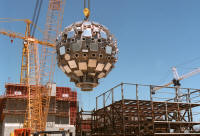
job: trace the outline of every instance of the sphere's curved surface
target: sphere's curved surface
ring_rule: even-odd
[[[77,22],[65,28],[63,32],[59,36],[56,43],[57,57],[57,62],[59,67],[66,75],[70,77],[70,81],[75,83],[77,87],[81,88],[83,92],[84,91],[90,91],[99,84],[98,80],[107,76],[114,66],[117,60],[116,56],[118,51],[117,43],[114,37],[105,26],[99,24],[94,22],[86,21],[80,21],[82,22]]]

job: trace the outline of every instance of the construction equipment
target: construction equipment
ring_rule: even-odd
[[[24,44],[22,54],[22,61],[21,70],[20,83],[23,84],[28,84],[28,80],[29,72],[28,74],[29,64],[30,62],[29,57],[30,47],[27,45],[35,43],[34,44],[46,45],[52,47],[54,47],[54,44],[39,40],[32,37],[31,38],[30,31],[30,25],[33,23],[30,20],[26,19],[1,19],[0,23],[1,22],[5,22],[18,21],[24,21],[26,24],[26,28],[25,35],[23,35],[23,34],[10,31],[2,30],[0,28],[0,34],[8,36],[11,38],[15,39],[16,38],[21,39],[25,42],[22,43]]]
[[[42,122],[41,121],[43,128],[39,130],[41,131],[44,131],[46,127],[46,123],[49,109],[50,98],[51,90],[51,85],[53,81],[53,80],[55,65],[56,52],[54,48],[50,48],[47,46],[42,46],[40,58],[40,85],[48,87],[43,91],[42,102],[43,111]],[[48,9],[46,19],[45,29],[43,34],[43,41],[49,42],[54,44],[55,46],[57,36],[61,30],[62,20],[63,20],[64,8],[66,0],[49,0]]]
[[[31,130],[29,129],[18,129],[14,130],[14,133],[10,135],[17,136],[30,136],[31,134]]]
[[[53,80],[53,75],[55,64],[55,49],[53,48],[49,49],[49,47],[54,47],[55,42],[58,34],[60,30],[63,17],[64,10],[65,0],[49,0],[49,4],[48,8],[46,24],[44,34],[44,40],[42,41],[36,39],[31,36],[30,28],[31,20],[13,20],[11,19],[3,20],[3,22],[16,21],[23,21],[27,24],[26,29],[25,36],[12,32],[1,30],[0,33],[8,36],[12,38],[18,38],[24,40],[24,43],[22,59],[21,72],[20,83],[28,85],[27,86],[28,97],[27,102],[27,111],[24,123],[24,128],[31,129],[31,132],[44,131],[46,127],[46,121],[48,113],[51,89],[51,84]],[[46,45],[42,47],[40,61],[39,63],[38,48],[37,44]],[[36,21],[38,18],[36,16]],[[36,14],[38,13],[33,13]],[[33,33],[34,35],[34,30]]]
[[[177,71],[176,67],[172,67],[172,69],[174,77],[172,81],[159,87],[158,85],[158,87],[154,87],[153,90],[153,92],[155,92],[160,89],[167,87],[173,84],[174,86],[179,87],[181,85],[180,82],[182,80],[190,77],[199,73],[200,73],[200,68],[198,68],[192,71],[181,76],[179,76]]]
[[[64,10],[65,0],[49,0],[46,24],[44,34],[44,40],[42,41],[37,40],[31,37],[30,32],[30,22],[27,20],[27,24],[25,36],[22,36],[12,32],[1,31],[3,32],[1,34],[7,35],[13,38],[19,38],[24,40],[24,44],[22,62],[21,75],[20,82],[26,84],[28,89],[28,96],[27,111],[24,124],[24,128],[30,128],[32,132],[40,131],[44,131],[46,127],[46,121],[48,113],[50,97],[51,89],[51,84],[53,80],[53,75],[55,64],[55,49],[53,48],[50,49],[49,47],[54,47],[55,42],[58,34],[61,28]],[[41,56],[40,57],[40,62],[39,64],[38,47],[35,45],[37,44],[48,45],[46,46],[42,46]]]
[[[43,109],[45,109],[46,108],[42,106],[44,92],[46,87],[42,87],[39,80],[40,76],[39,65],[38,48],[37,44],[39,43],[43,45],[47,45],[53,47],[55,46],[53,44],[37,40],[30,35],[30,27],[31,21],[26,19],[27,20],[20,20],[25,22],[26,24],[26,31],[24,36],[17,34],[13,32],[7,32],[3,30],[0,31],[1,34],[6,35],[13,38],[19,38],[23,40],[23,45],[24,43],[22,58],[21,73],[20,82],[21,84],[25,84],[27,87],[28,96],[27,101],[27,112],[25,116],[24,127],[30,129],[30,128],[34,131],[38,130],[42,130],[44,129],[43,120],[41,120],[43,117],[44,113]],[[11,19],[7,20],[10,21],[10,20]]]
[[[85,16],[85,20],[89,20],[88,19],[90,15],[90,0],[88,0],[88,7],[86,7],[86,0],[84,0],[84,8],[83,12]]]
[[[37,44],[46,45],[44,46],[54,47],[54,44],[43,41],[38,40],[30,36],[30,24],[32,23],[30,20],[26,19],[15,20],[9,19],[3,19],[3,22],[8,21],[24,21],[26,24],[26,30],[25,35],[9,31],[1,30],[0,29],[0,34],[2,34],[8,36],[12,38],[18,38],[24,40],[23,45],[24,43],[22,58],[21,73],[20,82],[21,84],[25,84],[27,87],[28,96],[27,101],[27,111],[24,123],[24,128],[30,129],[31,127],[31,131],[44,130],[45,126],[42,119],[45,113],[44,112],[45,107],[42,104],[44,100],[43,101],[43,96],[45,96],[47,91],[48,86],[43,86],[41,85],[39,80],[40,76],[39,61],[38,52],[38,48]]]

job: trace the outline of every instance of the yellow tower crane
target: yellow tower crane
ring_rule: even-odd
[[[2,22],[19,21],[24,21],[26,24],[26,28],[25,35],[18,33],[10,31],[8,31],[0,29],[0,34],[8,36],[14,39],[15,38],[22,39],[24,41],[23,45],[24,43],[22,54],[22,60],[20,81],[21,84],[27,84],[28,82],[28,76],[29,70],[28,72],[29,66],[29,58],[28,60],[29,52],[30,52],[28,44],[29,45],[31,43],[43,45],[46,45],[50,47],[54,47],[54,44],[39,40],[34,38],[30,36],[30,26],[32,23],[30,20],[26,19],[7,19],[3,18],[3,21],[2,21],[2,17],[0,20],[0,22]]]
[[[48,114],[51,90],[51,84],[53,80],[54,71],[55,65],[55,49],[54,49],[56,38],[61,30],[61,26],[63,17],[64,10],[65,0],[49,0],[45,29],[43,33],[44,34],[43,41],[35,39],[36,38],[31,37],[30,32],[30,28],[31,20],[11,20],[13,19],[2,20],[2,22],[15,21],[24,21],[26,24],[26,30],[25,35],[4,30],[0,30],[0,34],[6,35],[12,38],[18,38],[24,40],[24,44],[22,58],[21,72],[20,83],[25,84],[27,87],[28,96],[27,103],[27,111],[25,115],[25,119],[23,128],[27,128],[23,130],[23,132],[30,129],[32,133],[33,132],[44,131],[46,127],[46,122]],[[38,48],[37,44],[46,45],[42,47],[40,55],[40,61],[39,63]],[[21,134],[22,130],[18,130],[19,134]],[[16,132],[17,134],[17,129]]]
[[[8,36],[12,38],[18,38],[23,40],[22,62],[21,69],[20,83],[25,85],[27,88],[28,95],[27,102],[27,106],[24,124],[24,128],[31,129],[32,132],[37,131],[44,130],[45,128],[43,121],[44,121],[43,118],[45,114],[43,109],[45,109],[42,104],[43,102],[43,97],[47,91],[46,91],[48,87],[42,86],[41,87],[40,80],[40,70],[39,65],[38,48],[38,44],[54,48],[54,44],[44,41],[42,41],[30,36],[30,24],[32,24],[31,20],[25,19],[7,19],[3,18],[5,19],[0,19],[0,22],[20,21],[24,21],[26,24],[26,28],[25,35],[19,33],[3,30],[0,29],[0,34]]]

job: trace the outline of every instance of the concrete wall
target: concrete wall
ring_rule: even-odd
[[[22,128],[23,126],[23,124],[24,116],[20,115],[15,116],[13,115],[6,115],[3,123],[1,127],[1,124],[0,126],[2,130],[2,133],[1,131],[0,136],[10,136],[10,133],[14,131],[14,129]],[[61,129],[68,130],[72,133],[73,133],[72,136],[75,136],[75,126],[73,125],[65,124],[66,121],[62,121],[65,123],[59,122],[60,123],[55,123],[56,121],[56,116],[51,116],[53,115],[49,116],[48,117],[46,129],[48,131],[57,131]],[[65,120],[63,117],[62,120]],[[59,135],[54,135],[57,136]],[[54,136],[53,134],[52,136]]]
[[[0,124],[2,131],[0,134],[0,136],[10,136],[10,133],[14,131],[14,129],[22,128],[23,127],[24,117],[23,115],[6,115],[3,122],[2,127]],[[61,129],[68,130],[72,133],[73,133],[72,136],[75,136],[75,126],[73,125],[69,125],[69,119],[67,118],[60,118],[53,115],[49,115],[47,121],[47,123],[46,130],[51,131],[57,131]],[[54,135],[57,136],[59,135]],[[53,134],[52,136],[54,136]]]
[[[75,126],[73,125],[69,125],[69,118],[59,117],[53,115],[49,115],[47,121],[46,130],[49,131],[57,131],[63,129],[61,130],[65,129],[63,130],[69,130],[72,134],[72,136],[75,136]],[[59,135],[54,135],[57,136]],[[53,134],[52,136],[54,136]]]
[[[24,116],[22,115],[14,116],[16,115],[6,115],[3,122],[2,127],[3,131],[2,132],[2,136],[10,136],[10,133],[14,131],[14,129],[21,128],[23,125]]]

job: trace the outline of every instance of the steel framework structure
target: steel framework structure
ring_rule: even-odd
[[[102,94],[96,97],[96,110],[92,112],[91,117],[92,118],[91,125],[91,135],[96,136],[108,136],[112,135],[121,136],[149,136],[153,135],[157,136],[164,135],[164,136],[171,135],[189,135],[200,135],[200,122],[198,121],[200,117],[200,100],[199,95],[200,91],[199,89],[185,88],[179,88],[182,92],[181,97],[178,93],[178,88],[174,87],[170,87],[164,88],[154,93],[153,88],[158,86],[147,85],[143,85],[127,83],[122,83]]]
[[[91,135],[91,131],[92,119],[93,121],[92,116],[92,111],[85,111],[81,110],[80,112],[77,112],[76,125],[76,136],[82,136]]]

